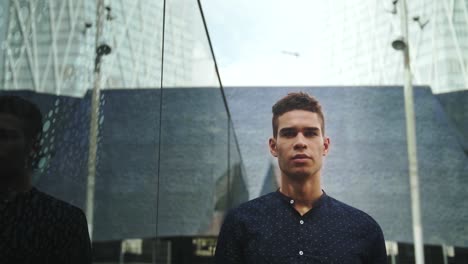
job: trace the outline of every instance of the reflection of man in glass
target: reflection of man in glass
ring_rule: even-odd
[[[270,153],[277,158],[281,174],[281,187],[276,191],[243,204],[227,214],[220,233],[215,256],[217,264],[238,263],[337,263],[341,264],[356,263],[386,263],[386,252],[384,238],[380,227],[370,216],[327,195],[321,188],[321,173],[323,160],[330,150],[330,139],[325,136],[325,122],[319,101],[304,93],[291,93],[273,105],[273,136],[269,141]]]
[[[43,193],[31,186],[31,174],[39,152],[39,139],[42,129],[42,117],[39,109],[32,103],[16,96],[0,96],[0,263],[71,263],[82,264],[91,263],[91,249],[85,216],[80,209]]]

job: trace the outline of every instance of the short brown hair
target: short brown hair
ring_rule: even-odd
[[[324,117],[321,106],[318,100],[304,92],[299,92],[297,93],[290,93],[286,96],[281,99],[273,105],[272,110],[273,115],[272,119],[273,135],[276,138],[278,130],[278,118],[285,113],[290,111],[297,110],[304,110],[312,112],[317,113],[321,120],[321,126],[322,134],[325,135],[325,122]]]

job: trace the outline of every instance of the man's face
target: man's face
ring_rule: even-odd
[[[271,154],[277,158],[282,174],[292,179],[301,180],[313,175],[320,176],[320,171],[322,166],[323,158],[328,153],[330,142],[329,138],[324,137],[321,128],[321,121],[318,114],[309,111],[301,110],[293,110],[278,117],[278,130],[276,138],[270,138],[269,144]]]
[[[27,162],[30,150],[29,149],[29,144],[24,134],[21,120],[10,114],[0,113],[0,174],[2,179],[13,176],[24,171],[26,162]]]

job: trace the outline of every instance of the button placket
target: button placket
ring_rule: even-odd
[[[304,224],[304,220],[301,218],[303,217],[302,215],[300,220],[299,218],[299,224],[302,226]],[[303,256],[304,255],[304,251],[303,250],[299,250],[299,256]],[[300,244],[304,245],[304,243],[300,242]],[[301,229],[303,228],[299,229],[299,230],[303,230]],[[302,232],[304,231],[299,231]],[[303,239],[298,239],[301,240]]]

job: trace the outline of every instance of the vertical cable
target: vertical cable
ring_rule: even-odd
[[[220,87],[222,97],[227,115],[228,140],[227,143],[228,146],[227,151],[228,151],[227,156],[228,160],[227,169],[227,176],[228,180],[227,187],[228,185],[227,202],[227,206],[230,207],[231,200],[230,189],[231,184],[230,161],[230,131],[229,131],[231,123],[231,118],[228,106],[223,87],[218,68],[213,49],[210,37],[206,23],[206,21],[203,10],[201,6],[200,0],[197,0],[198,5],[203,24],[205,32],[207,38],[215,69],[216,74],[218,79],[218,83]]]
[[[229,111],[227,102],[220,76],[218,67],[211,41],[206,22],[203,10],[201,6],[200,0],[197,0],[202,20],[207,38],[215,69],[223,99],[226,110],[228,117],[229,120],[231,120],[231,116]]]
[[[225,94],[224,89],[220,76],[219,70],[213,48],[206,21],[203,10],[200,0],[197,0],[202,20],[207,38],[211,53],[214,64],[215,69],[223,100],[227,114],[228,118],[228,176],[228,186],[230,186],[230,170],[231,166],[230,161],[230,138],[232,137],[235,143],[240,161],[242,161],[242,154],[241,156],[240,150],[238,146],[238,140],[236,134],[234,133],[231,134],[230,128],[234,129],[233,127],[232,120],[227,101]],[[229,192],[228,195],[228,204],[230,205],[231,200]],[[243,167],[242,162],[240,162],[240,166]],[[243,170],[241,169],[241,175]]]
[[[160,89],[159,122],[158,148],[157,168],[156,191],[157,192],[156,199],[156,207],[155,214],[156,212],[155,226],[156,230],[155,235],[155,242],[157,242],[158,233],[159,205],[160,187],[159,189],[160,181],[161,154],[162,134],[162,120],[163,98],[163,90],[164,68],[164,62],[165,40],[165,33],[166,11],[166,0],[163,0],[163,5],[162,28],[162,35],[161,58],[160,82]],[[156,264],[157,253],[152,261]],[[159,243],[154,243],[156,247]]]
[[[227,163],[228,169],[227,167],[228,183],[228,187],[227,204],[228,208],[230,208],[232,203],[231,194],[231,170],[230,144],[231,132],[231,127],[230,120],[228,117],[227,124],[228,129],[227,142],[227,157],[228,161]]]

